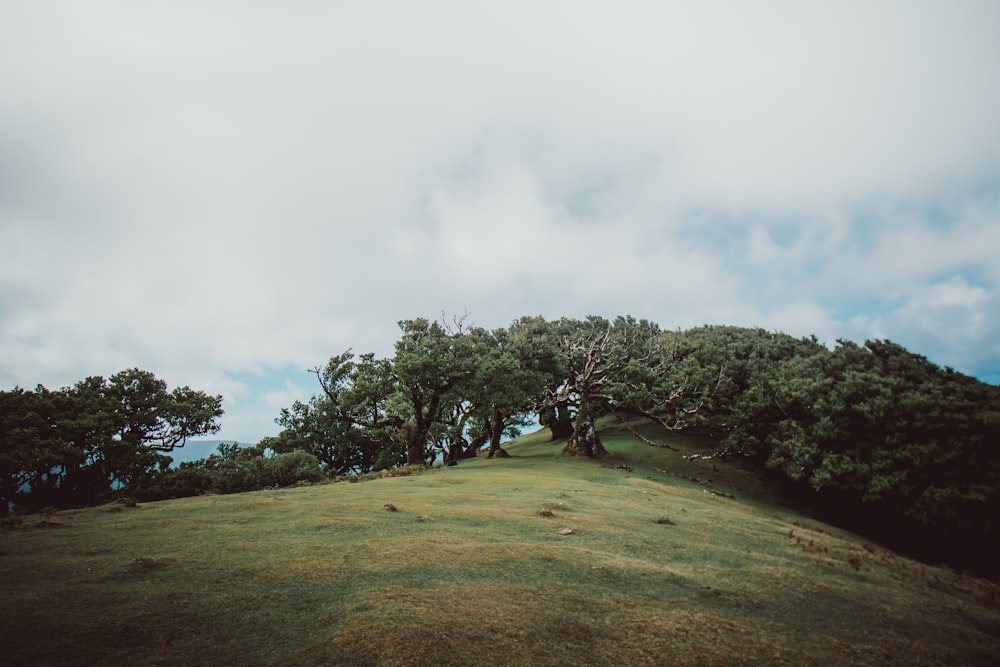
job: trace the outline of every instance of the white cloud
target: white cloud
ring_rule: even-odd
[[[345,348],[390,354],[398,319],[470,311],[480,324],[500,327],[521,314],[568,315],[633,313],[671,327],[716,322],[756,325],[829,339],[844,335],[908,336],[934,359],[974,372],[1000,368],[995,319],[1000,230],[1000,7],[993,2],[768,3],[507,3],[485,6],[462,2],[335,5],[320,3],[37,1],[9,9],[0,36],[0,382],[61,384],[139,364],[180,383],[232,394],[226,426],[240,421],[255,389],[231,377],[313,366]],[[957,325],[938,336],[928,324],[946,312]]]
[[[978,372],[984,375],[995,375],[1000,368],[1000,344],[997,340],[996,333],[1000,324],[1000,295],[995,288],[987,289],[977,285],[970,285],[962,276],[954,276],[941,282],[919,287],[898,307],[871,318],[859,318],[851,324],[874,338],[892,338],[914,352],[926,354],[939,364],[952,366],[966,372]]]
[[[293,381],[286,379],[280,389],[264,392],[261,396],[262,401],[277,415],[282,408],[289,408],[296,400],[303,400],[303,395],[308,395],[309,391]]]

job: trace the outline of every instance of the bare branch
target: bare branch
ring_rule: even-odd
[[[322,374],[322,369],[318,367],[311,368],[306,371],[316,375],[318,382],[326,395],[334,405],[338,402],[335,395],[324,380]]]
[[[447,321],[447,317],[444,311],[442,311],[441,318],[441,324],[443,329],[450,335],[462,335],[466,330],[466,320],[470,317],[471,313],[465,308],[461,316],[457,315],[453,316],[451,324]],[[474,326],[474,321],[467,326]]]
[[[651,440],[636,431],[633,427],[620,413],[616,412],[615,414],[630,433],[641,441],[652,446],[669,449],[678,453],[680,450],[670,445],[663,443],[658,443]],[[660,421],[653,419],[658,423]]]

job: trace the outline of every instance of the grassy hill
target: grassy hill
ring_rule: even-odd
[[[720,462],[683,457],[706,449],[703,441],[645,430],[647,437],[669,440],[681,453],[642,445],[627,430],[606,424],[602,435],[612,457],[602,463],[565,457],[538,432],[509,446],[510,459],[469,461],[455,467],[366,482],[326,485],[35,515],[0,532],[0,638],[6,665],[106,664],[155,665],[761,665],[1000,665],[1000,589],[988,582],[913,561],[777,504],[753,475]]]

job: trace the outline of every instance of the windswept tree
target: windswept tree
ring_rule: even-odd
[[[864,346],[841,340],[837,349],[791,360],[783,370],[784,381],[775,388],[774,401],[778,408],[778,420],[770,426],[765,442],[769,452],[768,465],[817,489],[898,513],[919,524],[950,528],[978,526],[996,535],[1000,497],[1000,390],[948,369],[943,369],[889,341],[867,341]]]
[[[405,444],[402,434],[403,418],[395,412],[394,399],[397,389],[389,361],[376,359],[371,353],[357,357],[349,350],[332,357],[324,367],[312,369],[323,392],[304,403],[298,400],[289,408],[283,409],[276,422],[285,428],[278,436],[267,441],[267,446],[280,454],[302,449],[315,456],[329,472],[336,474],[358,474],[393,466],[405,461]]]
[[[112,375],[106,383],[100,383],[99,395],[106,403],[112,432],[100,452],[108,477],[126,485],[169,463],[164,456],[176,448],[183,447],[190,437],[217,433],[221,426],[217,419],[222,416],[222,396],[211,396],[186,386],[178,387],[168,392],[166,383],[148,371],[134,368]]]
[[[400,321],[401,336],[393,360],[377,359],[370,353],[357,358],[349,351],[332,357],[325,367],[313,369],[323,393],[306,403],[297,402],[275,420],[286,429],[268,445],[284,452],[298,448],[312,453],[335,472],[364,472],[401,463],[422,464],[430,461],[436,444],[446,436],[455,424],[454,406],[465,404],[463,393],[477,363],[473,342],[464,331],[450,331],[439,323],[416,319]]]
[[[535,408],[540,426],[549,428],[553,440],[569,439],[573,432],[573,407],[568,396],[559,393],[559,389],[565,382],[568,371],[565,364],[565,356],[560,354],[560,342],[576,325],[575,321],[566,319],[550,322],[539,316],[523,316],[511,324],[506,331],[511,345],[515,348],[523,367],[540,378],[540,384],[535,390]]]
[[[614,359],[615,371],[606,392],[614,409],[632,413],[651,419],[667,430],[678,431],[704,425],[707,419],[732,392],[732,382],[729,376],[729,360],[726,355],[710,346],[691,339],[679,332],[663,332],[655,324],[626,317],[618,317],[613,327],[617,334],[610,357]]]
[[[427,463],[433,455],[433,431],[447,423],[445,416],[451,408],[462,401],[462,390],[473,376],[476,360],[473,342],[462,330],[450,332],[439,323],[419,318],[399,322],[402,336],[396,343],[392,369],[402,403],[403,431],[408,465]]]
[[[82,458],[70,443],[61,438],[56,427],[61,406],[57,404],[58,395],[40,385],[33,391],[28,391],[16,386],[13,390],[0,392],[0,516],[6,516],[9,512],[10,504],[29,494],[31,489],[38,490],[50,483],[48,478],[57,470],[68,463],[76,463]]]
[[[608,320],[594,315],[582,321],[562,320],[554,325],[559,333],[555,353],[564,376],[555,384],[549,384],[539,402],[539,406],[543,411],[566,405],[573,418],[573,432],[563,450],[569,453],[593,457],[606,453],[593,421],[606,410],[613,398],[609,393],[615,375],[621,372],[628,359],[622,355],[624,348],[621,329],[617,330]]]
[[[534,409],[535,399],[545,382],[544,372],[532,368],[532,349],[507,329],[486,330],[474,329],[467,334],[474,345],[472,371],[463,394],[472,423],[479,425],[479,437],[482,443],[490,442],[488,457],[494,457],[499,451],[502,438],[506,435],[517,435],[519,427],[528,423],[527,417]]]
[[[210,396],[185,386],[167,392],[167,384],[148,371],[129,368],[106,379],[99,376],[86,378],[70,388],[52,392],[40,386],[32,394],[19,389],[3,393],[3,402],[17,407],[17,412],[0,419],[0,474],[4,508],[12,501],[31,507],[86,505],[106,499],[116,487],[128,487],[146,480],[169,464],[168,452],[184,445],[189,437],[213,433],[219,430],[218,418],[222,415],[221,396]]]
[[[716,325],[706,325],[678,334],[687,350],[706,368],[725,368],[725,381],[714,394],[710,407],[701,411],[699,425],[724,436],[719,454],[739,455],[762,463],[767,456],[765,443],[769,429],[781,418],[780,406],[775,399],[777,389],[786,381],[788,365],[792,360],[826,354],[830,351],[814,337],[796,338],[784,333],[767,331],[763,329]]]
[[[601,456],[605,451],[594,425],[595,418],[611,410],[632,413],[646,417],[671,430],[681,430],[699,424],[705,412],[709,411],[720,392],[729,385],[725,360],[708,360],[696,353],[700,347],[687,342],[680,334],[662,331],[655,323],[626,316],[616,318],[613,322],[597,316],[590,316],[582,321],[562,320],[553,325],[558,334],[555,357],[563,374],[558,382],[550,383],[539,403],[543,410],[565,405],[573,419],[573,431],[565,448],[566,452],[588,456]]]

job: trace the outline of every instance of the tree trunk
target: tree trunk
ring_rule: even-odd
[[[493,458],[496,454],[500,447],[503,431],[504,423],[503,416],[499,410],[495,410],[492,419],[487,422],[490,432],[490,446],[487,458]]]
[[[468,443],[463,437],[454,441],[450,441],[447,446],[447,450],[443,456],[445,465],[455,465],[459,459],[463,457],[463,454]]]
[[[465,448],[461,454],[461,458],[475,458],[480,449],[488,440],[489,434],[484,432],[474,438]]]
[[[407,465],[424,465],[427,463],[426,458],[426,434],[429,429],[423,429],[420,425],[409,422],[404,427],[404,434],[406,445],[407,460],[406,461]]]
[[[407,465],[426,465],[427,459],[424,444],[420,441],[410,441],[407,446]]]
[[[581,401],[580,411],[577,416],[574,433],[562,451],[574,455],[586,456],[592,458],[604,455],[606,451],[598,436],[589,408],[586,401]]]
[[[551,441],[555,441],[569,438],[573,433],[573,423],[567,404],[558,404],[545,410],[539,412],[539,421],[540,425],[548,427],[551,433]]]
[[[574,431],[573,423],[570,419],[555,421],[550,425],[551,437],[551,441],[555,441],[564,439],[572,435]]]
[[[424,465],[428,464],[427,451],[428,436],[438,413],[441,397],[438,395],[433,397],[425,409],[422,401],[415,397],[411,399],[415,414],[412,431],[407,434],[407,465]]]

